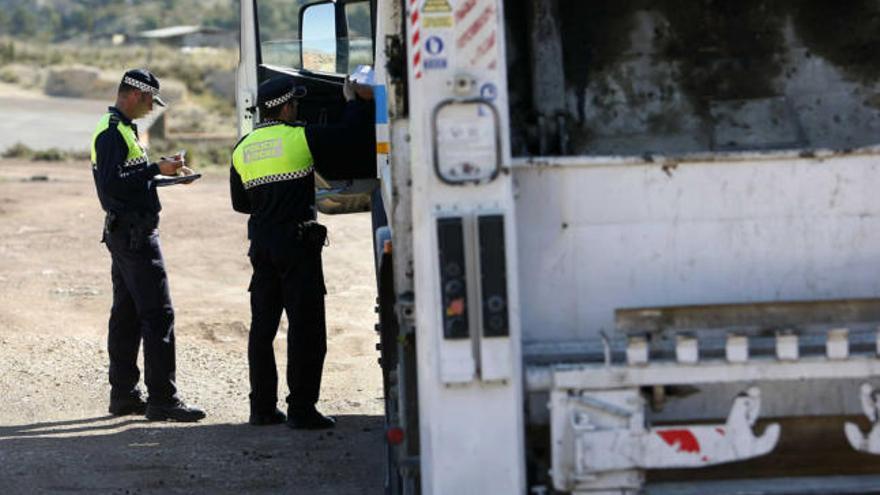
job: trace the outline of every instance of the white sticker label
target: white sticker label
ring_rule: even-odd
[[[496,167],[497,155],[494,116],[490,110],[478,113],[474,107],[484,107],[479,104],[463,104],[444,108],[438,117],[437,125],[438,161],[440,172],[446,180],[453,182],[480,180],[490,177]]]

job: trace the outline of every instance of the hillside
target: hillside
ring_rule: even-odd
[[[0,0],[0,33],[7,33],[17,38],[50,41],[64,41],[75,38],[116,33],[129,33],[171,25],[184,24],[198,24],[236,30],[238,21],[238,3],[234,0],[38,0]]]

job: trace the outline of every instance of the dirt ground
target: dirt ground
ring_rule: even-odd
[[[0,160],[0,491],[4,493],[248,493],[369,494],[382,492],[383,436],[381,375],[376,360],[373,307],[375,296],[368,214],[322,217],[331,232],[331,246],[325,250],[324,266],[328,292],[328,349],[319,410],[338,416],[338,428],[327,432],[296,432],[282,425],[257,428],[248,424],[246,341],[249,322],[246,217],[233,212],[229,204],[226,170],[208,170],[196,185],[167,187],[160,192],[163,205],[161,236],[176,313],[178,383],[183,398],[206,409],[209,417],[197,424],[152,423],[139,416],[108,417],[106,330],[111,298],[108,252],[99,241],[102,218],[88,163],[52,163]],[[276,340],[281,385],[280,396],[285,396],[285,321]]]

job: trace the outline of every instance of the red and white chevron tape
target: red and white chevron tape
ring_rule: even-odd
[[[456,46],[462,60],[468,60],[472,67],[484,67],[493,70],[496,66],[496,58],[492,52],[496,45],[496,29],[497,21],[496,17],[497,11],[494,0],[464,0],[455,11],[456,30],[457,34]]]
[[[419,12],[418,8],[419,0],[410,0],[409,5],[409,12],[411,40],[410,44],[412,56],[412,68],[415,78],[419,80],[422,76],[421,63],[420,23],[419,22]]]

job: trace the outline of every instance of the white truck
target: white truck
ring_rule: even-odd
[[[332,122],[342,108],[340,81],[360,65],[374,66],[376,155],[366,156],[360,177],[322,177],[318,200],[322,212],[374,211],[380,345],[388,428],[386,492],[395,494],[864,493],[880,491],[880,397],[873,387],[880,382],[880,56],[880,1],[780,1],[451,0],[245,0],[241,2],[241,58],[237,84],[240,132],[252,129],[257,83],[277,73],[291,74],[310,90],[299,111],[308,123]]]

